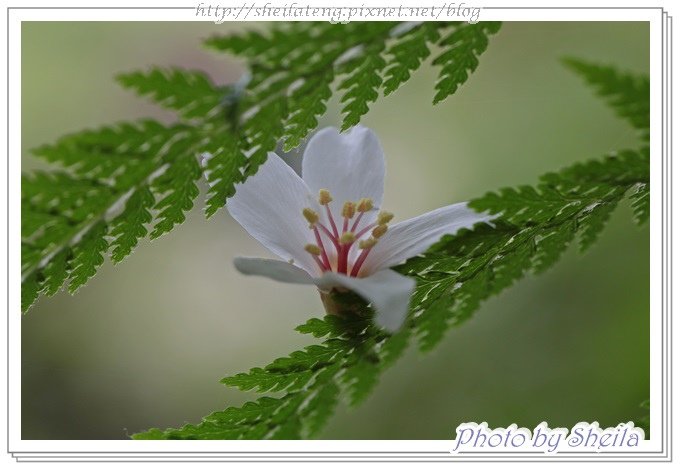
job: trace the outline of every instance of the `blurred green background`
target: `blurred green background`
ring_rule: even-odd
[[[219,385],[220,377],[262,365],[311,341],[292,329],[312,316],[322,316],[322,307],[315,290],[238,275],[230,262],[235,255],[269,256],[225,211],[206,222],[200,201],[183,225],[155,242],[142,242],[134,254],[117,267],[107,261],[96,277],[74,297],[64,293],[38,302],[22,321],[22,439],[121,439],[144,428],[176,426],[254,397]],[[627,202],[618,209],[596,245],[583,256],[572,248],[553,270],[539,277],[528,277],[482,306],[470,321],[450,332],[442,344],[425,357],[413,348],[384,376],[372,396],[357,409],[340,408],[320,437],[330,439],[452,439],[459,422],[487,420],[492,427],[516,424],[532,427],[544,420],[554,427],[596,420],[609,426],[644,414],[638,405],[649,396],[649,229],[634,227]],[[633,132],[558,61],[563,56],[574,56],[647,73],[649,66],[649,28],[647,22],[506,23],[490,44],[477,71],[455,95],[436,107],[431,106],[436,71],[426,66],[391,97],[379,99],[363,122],[377,131],[386,152],[388,169],[385,204],[401,220],[446,204],[469,199],[501,186],[534,183],[541,173],[637,144]],[[171,115],[121,89],[113,79],[115,73],[159,65],[203,69],[219,84],[235,82],[244,70],[240,60],[201,48],[202,37],[267,25],[246,24],[110,22],[38,23],[22,24],[22,162],[24,171],[42,166],[28,150],[72,131],[150,115],[168,121]],[[340,106],[335,98],[321,125],[340,124]]]

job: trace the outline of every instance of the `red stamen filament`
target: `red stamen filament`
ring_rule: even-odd
[[[328,271],[330,269],[327,269],[319,258],[319,257],[315,255],[311,255],[318,265],[322,272]]]
[[[365,212],[360,212],[355,221],[351,229],[352,232],[355,232],[357,228],[364,213]]]
[[[356,237],[359,238],[376,226],[376,224],[375,223],[371,223],[361,230],[356,234]]]
[[[318,220],[318,216],[314,216],[315,220],[308,220],[313,231],[316,241],[316,245],[319,249],[319,254],[312,254],[312,256],[322,272],[333,271],[329,254],[324,245],[321,233],[322,232],[334,246],[337,254],[337,272],[352,277],[357,277],[372,248],[372,245],[362,249],[359,255],[350,266],[349,256],[352,245],[356,242],[360,242],[361,237],[376,227],[378,223],[374,222],[370,223],[356,233],[352,242],[344,243],[340,241],[341,236],[331,211],[328,203],[324,204],[330,229]],[[362,211],[357,214],[352,214],[352,217],[347,217],[343,215],[343,234],[350,232],[354,233],[359,226],[365,211]],[[351,230],[348,230],[352,221]]]
[[[313,229],[317,243],[317,245],[321,251],[321,259],[323,260],[322,271],[331,270],[330,262],[326,252],[325,247],[320,236],[319,231],[315,225]]]
[[[318,226],[334,245],[336,249],[336,251],[339,251],[340,247],[338,239],[338,237],[333,235],[327,227],[326,227],[321,223],[317,223],[314,227]]]
[[[355,262],[353,266],[352,270],[350,274],[350,277],[356,277],[358,274],[364,262],[372,248],[373,247],[369,247],[362,250],[362,252]]]
[[[339,235],[335,222],[329,207],[329,204],[325,204],[327,215],[334,236],[336,239]]]
[[[342,244],[338,253],[338,264],[337,271],[338,273],[347,274],[348,260],[348,256],[351,243],[349,244]]]

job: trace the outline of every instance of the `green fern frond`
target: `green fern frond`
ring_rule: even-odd
[[[279,436],[298,439],[312,436],[303,429],[318,430],[342,396],[354,407],[366,398],[378,381],[380,374],[403,354],[412,335],[417,339],[421,350],[429,351],[442,340],[447,330],[469,319],[483,301],[507,288],[531,271],[539,273],[553,266],[575,238],[581,234],[581,247],[587,247],[602,229],[608,213],[630,192],[633,200],[641,187],[649,184],[649,149],[643,148],[576,165],[543,177],[538,185],[504,189],[469,202],[473,209],[501,215],[490,224],[480,224],[473,229],[446,236],[427,252],[406,262],[396,269],[403,274],[413,276],[417,282],[407,326],[392,336],[372,327],[366,312],[350,318],[328,316],[323,319],[312,319],[297,328],[299,332],[326,339],[321,345],[314,345],[275,361],[264,367],[223,379],[223,384],[262,393],[284,391],[288,393],[282,398],[263,398],[239,408],[230,408],[224,411],[230,418],[226,421],[217,421],[214,414],[206,417],[201,424],[163,431],[155,429],[134,435],[134,439],[177,439],[248,438],[253,431],[261,438]],[[315,411],[297,406],[304,403],[314,403],[315,398],[321,402],[314,405]],[[289,425],[284,428],[277,417],[284,413]]]
[[[156,224],[149,238],[154,239],[170,231],[176,225],[184,222],[186,213],[192,208],[194,199],[198,196],[199,192],[195,182],[201,177],[202,172],[196,157],[191,158],[182,158],[170,162],[167,170],[152,182],[151,187],[160,199],[153,208],[159,211],[156,217]],[[190,152],[190,148],[185,148],[184,152]]]
[[[498,32],[501,24],[497,22],[482,22],[473,24],[461,24],[451,33],[438,42],[446,50],[434,59],[433,65],[441,67],[438,80],[435,87],[437,91],[433,100],[433,104],[439,103],[454,93],[467,79],[470,73],[475,71],[479,63],[478,57],[485,51],[488,45],[488,37]]]
[[[382,83],[380,72],[385,66],[386,62],[382,56],[384,44],[380,43],[365,49],[363,53],[361,62],[355,66],[347,78],[342,81],[338,87],[339,90],[345,90],[340,101],[345,104],[342,110],[344,116],[341,131],[346,130],[360,122],[361,117],[369,111],[369,103],[374,102],[378,97],[378,90]]]
[[[223,134],[211,141],[206,149],[209,157],[203,161],[210,187],[205,210],[207,218],[213,216],[220,208],[224,207],[225,201],[235,193],[234,184],[243,180],[242,169],[248,160],[242,152],[236,137],[225,130]]]
[[[222,379],[222,383],[245,391],[272,392],[286,392],[281,398],[264,397],[240,407],[233,407],[206,417],[199,425],[189,425],[177,430],[170,429],[163,431],[156,429],[133,435],[133,439],[221,439],[278,438],[297,439],[314,437],[322,428],[343,395],[349,405],[355,406],[367,396],[377,382],[380,373],[389,366],[402,354],[408,343],[408,335],[400,334],[389,336],[372,326],[367,308],[363,306],[359,316],[348,318],[328,316],[323,319],[312,319],[296,329],[301,332],[325,339],[321,344],[309,346],[277,360],[262,368],[254,368],[247,372]],[[352,294],[338,294],[337,301],[357,306],[357,297]]]
[[[640,131],[642,137],[645,141],[649,141],[650,115],[650,84],[648,76],[622,72],[613,67],[596,64],[573,58],[568,58],[563,61],[566,65],[584,78],[586,82],[594,88],[597,94],[605,99],[610,107],[614,109],[619,116],[625,119],[636,129]]]
[[[53,256],[44,267],[42,271],[42,287],[44,295],[49,296],[53,295],[60,290],[69,275],[68,268],[68,262],[70,258],[71,251],[70,248],[64,248]]]
[[[141,440],[162,439],[184,440],[211,439],[299,439],[302,431],[302,425],[301,420],[310,413],[309,404],[305,405],[306,395],[301,393],[292,393],[280,398],[263,397],[253,402],[249,402],[239,408],[234,407],[208,415],[199,425],[187,425],[180,429],[168,429],[164,431],[157,429],[152,429],[146,432],[133,435],[133,439]]]
[[[346,344],[339,340],[330,340],[321,345],[311,345],[300,351],[293,352],[290,356],[277,359],[263,368],[253,368],[247,373],[242,373],[220,380],[223,384],[236,387],[244,391],[255,390],[261,393],[269,391],[300,391],[313,378],[315,371],[328,367],[338,362],[347,353]]]
[[[133,191],[125,204],[125,209],[117,216],[112,220],[110,235],[113,237],[111,258],[114,263],[121,262],[136,247],[138,240],[146,236],[148,232],[146,225],[150,223],[153,218],[150,211],[153,207],[155,203],[155,198],[148,185],[142,185]]]
[[[326,110],[326,102],[332,95],[331,84],[334,78],[332,70],[323,74],[303,80],[302,84],[292,92],[288,102],[289,116],[285,124],[284,141],[284,151],[288,151],[298,146],[311,130],[315,129],[318,124],[318,119]]]
[[[156,223],[154,236],[160,235],[182,220],[184,213],[198,193],[194,181],[200,177],[196,159],[197,148],[190,128],[179,125],[165,127],[151,120],[134,124],[125,124],[66,136],[53,145],[37,148],[35,154],[52,162],[58,162],[70,172],[36,172],[22,176],[22,211],[26,220],[22,225],[22,241],[26,249],[22,251],[22,279],[31,287],[22,304],[23,311],[27,310],[39,294],[54,295],[66,281],[69,291],[74,292],[96,273],[110,247],[112,261],[118,262],[128,255],[147,231],[145,225],[152,221],[151,208],[161,211],[155,217]]]
[[[217,86],[204,73],[173,68],[157,68],[118,75],[119,84],[177,113],[180,123],[167,126],[152,120],[121,124],[72,134],[34,150],[34,154],[62,168],[51,173],[35,172],[22,179],[22,278],[26,291],[21,300],[25,312],[41,293],[52,296],[65,282],[73,292],[95,274],[107,252],[116,264],[129,255],[143,237],[157,238],[183,222],[198,193],[197,181],[203,170],[197,162],[200,157],[207,162],[205,170],[210,182],[205,211],[207,218],[215,214],[234,193],[235,185],[254,174],[280,141],[286,151],[299,145],[317,125],[333,92],[342,91],[345,104],[343,129],[359,122],[384,85],[388,93],[405,81],[427,56],[441,29],[451,27],[451,23],[417,23],[407,31],[396,22],[355,22],[345,25],[318,22],[279,23],[267,31],[210,38],[205,45],[245,58],[249,72],[242,81],[230,86]],[[471,47],[479,54],[481,49],[460,39],[451,46],[457,48]],[[482,27],[470,39],[478,42],[488,28]],[[387,73],[388,81],[383,85],[383,73]]]
[[[597,239],[600,233],[604,228],[612,213],[617,206],[617,201],[603,202],[594,203],[589,209],[589,217],[585,218],[580,221],[581,225],[580,238],[580,251],[583,252],[589,248]]]
[[[90,278],[95,274],[97,269],[104,261],[103,253],[108,249],[108,243],[105,238],[107,227],[103,221],[99,221],[87,230],[73,248],[73,256],[70,263],[69,270],[69,292],[74,294]],[[46,279],[50,278],[46,275]]]
[[[639,151],[627,151],[606,158],[572,166],[560,172],[546,175],[535,189],[503,190],[469,202],[474,209],[500,215],[500,219],[493,222],[494,227],[480,227],[453,237],[446,237],[427,253],[399,268],[400,273],[418,275],[419,282],[415,294],[416,326],[421,349],[430,350],[440,341],[445,330],[469,317],[481,301],[499,292],[530,271],[543,272],[554,264],[576,236],[580,235],[582,248],[588,247],[604,226],[604,217],[608,215],[599,206],[610,212],[629,193],[639,186],[648,184],[649,149],[644,148]],[[625,161],[642,170],[636,175],[627,167],[625,178],[618,174]],[[538,211],[535,201],[546,197],[546,208]],[[452,273],[442,280],[441,272]]]
[[[436,48],[437,54],[431,64],[439,69],[434,104],[453,94],[476,69],[490,37],[498,31],[500,23],[426,23],[358,22],[342,25],[317,22],[279,23],[268,31],[210,38],[205,44],[214,49],[230,52],[244,59],[249,72],[240,83],[218,87],[202,72],[159,68],[119,75],[119,83],[177,113],[179,123],[168,126],[149,120],[76,133],[34,150],[35,154],[60,168],[54,172],[33,172],[22,177],[22,311],[26,311],[40,295],[53,295],[65,285],[72,293],[85,284],[109,256],[116,263],[128,256],[143,237],[157,238],[184,221],[199,192],[197,182],[205,172],[210,184],[205,212],[209,218],[234,194],[235,185],[252,176],[280,142],[286,151],[300,145],[317,124],[334,92],[341,95],[344,130],[360,122],[382,90],[387,96],[403,85]],[[530,272],[539,273],[551,268],[576,239],[583,251],[594,243],[616,206],[628,196],[638,225],[649,220],[649,148],[643,148],[580,164],[543,176],[537,185],[503,189],[470,202],[473,208],[499,215],[493,222],[443,239],[424,254],[395,269],[418,280],[406,326],[391,336],[372,325],[370,308],[361,301],[356,316],[313,319],[296,329],[321,341],[249,371],[224,378],[221,383],[246,391],[280,393],[209,415],[200,424],[136,434],[135,439],[220,439],[303,438],[316,436],[342,398],[352,407],[364,401],[378,382],[380,374],[403,354],[413,336],[423,351],[433,348],[451,328],[471,317],[485,299],[502,291]],[[569,58],[567,65],[583,76],[618,113],[649,139],[649,79]],[[338,302],[357,302],[352,293]]]
[[[650,403],[649,398],[640,404],[640,407],[643,411],[640,417],[635,420],[635,426],[640,428],[644,431],[646,439],[650,439]]]
[[[631,195],[633,209],[636,223],[641,226],[645,224],[649,219],[650,213],[650,204],[649,183],[641,183],[635,187]]]
[[[178,113],[183,119],[197,119],[204,120],[218,112],[227,91],[226,87],[216,87],[203,72],[173,68],[167,69],[153,68],[146,72],[135,72],[118,75],[117,80],[124,87],[133,90],[142,96],[147,95],[155,102]]]
[[[387,96],[392,93],[410,78],[412,72],[418,69],[422,63],[431,54],[431,45],[437,42],[440,37],[440,25],[433,22],[426,22],[419,27],[415,27],[410,30],[397,39],[387,52],[388,59],[383,86],[384,95]]]
[[[409,260],[395,269],[418,280],[405,328],[390,336],[377,329],[370,323],[370,310],[351,293],[348,297],[338,297],[338,302],[349,302],[354,297],[352,308],[361,305],[356,316],[313,318],[295,330],[325,340],[321,345],[314,345],[275,361],[264,367],[223,379],[224,384],[258,392],[286,391],[282,398],[264,397],[240,407],[233,407],[206,417],[199,425],[189,425],[177,430],[152,430],[134,435],[134,439],[188,439],[307,438],[315,436],[332,413],[342,395],[350,405],[356,405],[366,398],[377,382],[380,374],[403,354],[414,335],[422,351],[428,351],[441,341],[448,330],[470,318],[483,301],[505,289],[530,272],[541,273],[554,265],[574,240],[579,239],[582,252],[593,244],[614,209],[627,195],[632,202],[636,222],[643,223],[649,218],[649,149],[622,151],[599,160],[587,161],[543,176],[537,185],[502,189],[470,202],[471,208],[498,215],[492,222],[446,236],[425,253]]]
[[[310,346],[274,361],[268,365],[223,379],[222,383],[247,391],[287,393],[281,398],[264,397],[240,407],[233,407],[206,417],[200,424],[162,431],[155,429],[133,435],[134,439],[190,439],[307,438],[315,436],[343,396],[349,405],[356,406],[370,394],[381,374],[404,353],[412,335],[418,340],[421,350],[428,351],[442,340],[447,330],[469,319],[483,301],[505,289],[531,271],[538,273],[552,267],[576,237],[580,235],[582,248],[590,245],[604,225],[608,213],[628,194],[634,199],[640,187],[648,184],[649,150],[645,148],[576,165],[545,176],[537,186],[502,190],[472,201],[470,205],[477,210],[502,215],[490,224],[480,224],[473,229],[446,236],[423,255],[413,258],[396,269],[403,274],[413,276],[417,282],[407,326],[390,336],[370,323],[370,312],[365,305],[356,316],[313,318],[295,329],[302,333],[325,339],[322,344]],[[337,301],[350,302],[352,294]],[[539,211],[540,201],[544,201],[544,207]]]
[[[265,162],[269,151],[275,149],[279,138],[283,135],[288,114],[288,104],[286,99],[282,97],[277,97],[259,107],[251,119],[246,120],[242,127],[242,131],[247,141],[247,146],[252,153],[248,159],[240,165],[245,165],[244,176],[251,176],[256,173],[260,165]]]

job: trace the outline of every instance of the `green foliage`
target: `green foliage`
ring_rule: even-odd
[[[613,67],[591,63],[577,59],[567,58],[563,63],[583,77],[589,85],[593,86],[597,94],[605,98],[608,104],[616,111],[618,115],[627,120],[632,126],[640,131],[644,140],[649,141],[650,111],[649,101],[650,85],[648,76],[621,72]]]
[[[208,218],[217,212],[243,180],[254,173],[280,141],[286,150],[298,146],[317,125],[333,92],[341,94],[344,130],[359,122],[382,91],[386,96],[399,88],[436,48],[433,65],[439,68],[434,104],[453,94],[475,69],[499,23],[418,23],[409,27],[391,22],[355,22],[345,25],[303,22],[276,25],[269,31],[217,37],[206,40],[207,46],[243,57],[250,73],[233,86],[215,86],[204,74],[176,69],[157,69],[120,75],[119,83],[177,113],[177,122],[168,126],[149,120],[79,132],[37,149],[33,153],[61,169],[51,172],[33,172],[22,177],[22,311],[26,311],[40,294],[52,295],[65,285],[73,293],[95,274],[108,252],[114,263],[124,260],[143,237],[157,238],[184,221],[199,192],[196,183],[204,172],[210,184],[205,210]],[[551,267],[576,239],[583,251],[594,243],[619,201],[630,198],[636,222],[643,225],[649,218],[649,150],[646,146],[544,175],[537,185],[502,189],[470,202],[473,208],[498,215],[493,222],[444,238],[427,252],[400,265],[397,270],[418,280],[406,326],[391,336],[372,325],[370,308],[352,294],[334,294],[350,314],[310,320],[296,329],[320,341],[260,367],[222,379],[222,384],[242,390],[274,394],[206,416],[199,424],[164,430],[154,429],[132,436],[136,439],[293,439],[317,436],[341,399],[355,407],[374,389],[381,373],[402,355],[413,338],[424,352],[434,347],[450,328],[467,320],[487,297],[497,294],[530,272],[540,273]],[[649,79],[570,59],[567,64],[583,76],[611,106],[649,139]]]
[[[403,24],[391,22],[368,23],[354,22],[346,25],[323,23],[299,23],[280,26],[267,33],[249,33],[245,35],[214,37],[206,42],[209,46],[222,51],[228,51],[246,59],[252,76],[245,91],[247,103],[259,109],[273,99],[283,98],[275,110],[267,110],[272,122],[284,122],[284,127],[269,135],[284,141],[284,150],[289,150],[297,146],[318,123],[318,117],[325,112],[327,100],[332,96],[334,79],[340,78],[336,90],[342,92],[344,118],[341,128],[346,129],[358,123],[378,96],[381,88],[386,95],[391,93],[409,78],[412,71],[416,70],[429,55],[432,47],[436,45],[451,53],[444,58],[441,79],[445,82],[438,86],[439,94],[449,95],[468,78],[468,72],[476,68],[477,58],[486,48],[488,35],[496,33],[500,23],[480,23],[476,24],[427,22],[416,24],[408,30]],[[459,34],[437,44],[441,31],[463,31]],[[326,44],[324,51],[320,52],[319,44]]]
[[[633,200],[634,188],[640,184],[648,184],[649,149],[644,148],[636,152],[628,151],[599,160],[573,166],[560,172],[546,175],[537,186],[501,190],[469,202],[474,209],[501,215],[493,225],[462,233],[454,237],[446,237],[429,251],[399,268],[402,273],[417,276],[419,282],[415,297],[416,330],[421,349],[430,350],[441,340],[446,330],[470,317],[481,301],[501,291],[529,272],[540,273],[552,266],[575,238],[580,237],[582,249],[589,247],[603,228],[607,217],[628,192]],[[626,178],[620,178],[618,171],[626,161],[644,170],[637,174],[629,173]]]
[[[210,157],[204,160],[203,164],[206,170],[206,175],[210,185],[209,195],[206,204],[205,210],[206,216],[210,217],[223,207],[227,198],[232,197],[235,191],[234,183],[243,180],[242,169],[248,161],[240,148],[238,140],[233,134],[226,131],[208,144],[206,150]]]
[[[417,69],[421,64],[431,53],[430,45],[436,43],[440,37],[439,26],[433,22],[427,22],[420,27],[403,34],[402,38],[392,45],[387,52],[388,58],[387,66],[384,73],[385,77],[383,88],[385,96],[389,95],[410,78],[411,72]]]
[[[626,197],[631,200],[636,222],[641,225],[649,218],[649,148],[645,146],[638,150],[621,151],[601,159],[578,163],[560,171],[544,175],[537,185],[501,189],[469,202],[472,208],[497,215],[491,224],[479,224],[472,229],[446,236],[425,253],[396,268],[401,273],[415,278],[417,283],[407,324],[395,334],[389,335],[371,325],[369,309],[355,297],[336,297],[352,315],[310,319],[295,330],[325,341],[276,360],[266,366],[225,378],[222,383],[247,391],[286,393],[280,398],[264,397],[240,407],[232,407],[204,418],[200,424],[165,430],[154,429],[134,435],[135,439],[309,438],[315,436],[332,413],[341,396],[349,405],[357,405],[369,395],[383,371],[394,363],[405,351],[412,336],[416,338],[421,350],[429,351],[441,341],[449,328],[459,325],[469,318],[485,299],[499,293],[530,272],[538,274],[553,266],[574,240],[578,239],[582,251],[593,244],[614,209]],[[648,416],[637,421],[648,431]]]
[[[147,185],[143,185],[134,190],[128,199],[123,213],[112,220],[110,235],[113,237],[111,259],[117,263],[123,260],[132,250],[137,244],[139,239],[147,235],[146,224],[150,223],[153,219],[150,211],[154,205],[155,199],[153,194]]]
[[[336,363],[343,354],[345,344],[339,340],[332,340],[320,345],[311,345],[300,351],[293,352],[290,356],[277,359],[264,368],[253,368],[247,373],[241,373],[231,377],[224,378],[221,382],[226,385],[236,387],[244,391],[255,390],[259,392],[290,390],[300,390],[312,379],[315,371]]]
[[[423,352],[432,349],[444,336],[447,329],[460,324],[476,310],[482,301],[506,288],[529,272],[541,273],[553,265],[576,237],[583,252],[594,243],[617,204],[627,196],[631,201],[636,223],[642,225],[649,219],[649,182],[650,162],[649,149],[646,145],[638,151],[629,150],[618,152],[601,159],[578,163],[561,171],[544,175],[538,185],[501,189],[469,202],[472,208],[498,215],[492,225],[446,237],[424,254],[411,260],[399,268],[400,272],[416,277],[418,283],[412,304],[414,321],[413,326]],[[570,64],[599,86],[598,93],[616,98],[609,103],[619,114],[630,120],[633,112],[647,109],[647,121],[640,117],[633,122],[645,136],[649,135],[648,123],[649,95],[630,83],[645,84],[644,78],[633,79],[629,74],[572,60]]]
[[[263,368],[254,368],[247,372],[224,378],[221,383],[247,391],[254,390],[260,392],[285,392],[281,397],[263,397],[239,407],[231,407],[208,416],[199,425],[189,425],[177,430],[169,429],[164,431],[153,429],[133,436],[134,439],[254,439],[266,438],[295,439],[313,437],[319,432],[334,410],[344,390],[348,404],[355,405],[368,395],[377,381],[379,373],[391,364],[390,360],[404,349],[407,343],[401,335],[389,337],[372,326],[365,307],[361,315],[348,318],[327,316],[323,319],[313,319],[296,329],[301,332],[325,339],[321,344],[309,346],[286,357],[277,359]],[[399,338],[398,343],[391,338]]]
[[[118,75],[117,79],[122,86],[136,91],[140,95],[147,95],[155,102],[177,112],[183,119],[196,119],[203,120],[220,110],[220,106],[227,90],[223,87],[219,88],[214,86],[204,73],[197,71],[191,71],[175,68],[169,69],[153,68],[147,72],[136,72]]]
[[[96,270],[104,261],[102,254],[108,247],[108,243],[104,236],[106,232],[107,228],[103,221],[99,221],[87,230],[80,240],[73,246],[73,256],[70,268],[70,278],[69,291],[73,293],[95,274]],[[49,279],[49,274],[45,274],[46,279]],[[63,263],[59,266],[63,267]]]
[[[307,134],[319,124],[317,118],[326,112],[326,102],[332,96],[331,85],[334,78],[333,71],[321,72],[300,82],[298,87],[293,90],[288,101],[289,115],[285,125],[285,129],[283,137],[284,143],[284,150],[288,151],[298,146]]]
[[[552,266],[575,238],[580,236],[584,247],[589,246],[602,229],[607,216],[628,193],[632,200],[648,182],[649,151],[645,148],[635,152],[629,151],[584,163],[544,176],[536,187],[510,188],[486,195],[471,202],[472,208],[502,215],[490,225],[483,224],[452,236],[446,236],[426,253],[410,260],[398,268],[401,273],[415,277],[418,281],[407,326],[392,336],[372,326],[368,310],[347,318],[328,316],[323,319],[314,318],[296,328],[299,332],[326,339],[320,344],[309,346],[286,357],[277,359],[266,366],[225,378],[222,383],[245,391],[270,392],[286,392],[282,398],[265,397],[238,408],[232,407],[207,417],[198,425],[188,425],[178,430],[152,430],[134,435],[134,439],[170,439],[277,438],[296,439],[313,437],[332,412],[341,396],[352,406],[358,405],[370,394],[381,373],[401,356],[414,335],[423,351],[431,350],[444,336],[447,330],[469,318],[484,300],[500,292],[531,271],[540,273]],[[619,171],[625,168],[627,174],[623,178]]]
[[[346,90],[340,101],[346,104],[342,111],[345,115],[341,130],[346,130],[360,122],[360,118],[368,112],[368,104],[375,101],[379,96],[378,89],[383,82],[379,72],[386,66],[386,62],[382,57],[384,44],[378,44],[377,46],[367,47],[363,54],[363,58],[346,79],[339,85],[339,89]]]
[[[651,438],[650,433],[650,403],[649,398],[640,404],[640,407],[644,412],[640,417],[635,420],[634,425],[641,428],[645,434],[645,439],[649,440]]]
[[[184,222],[185,218],[184,213],[190,210],[193,206],[193,201],[199,192],[195,182],[202,174],[197,158],[183,158],[169,162],[166,170],[152,182],[151,186],[160,197],[154,208],[158,210],[157,221],[151,234],[152,239],[156,238],[169,231],[177,224]]]
[[[438,43],[446,50],[434,59],[433,64],[441,67],[436,87],[437,92],[432,103],[437,104],[454,93],[467,79],[470,73],[474,72],[479,64],[478,57],[487,49],[489,36],[496,33],[500,28],[500,22],[482,22],[473,24],[462,24]]]
[[[631,195],[632,203],[632,207],[634,212],[635,220],[638,225],[643,225],[649,220],[650,210],[650,206],[649,183],[641,183],[635,187]]]
[[[174,224],[183,221],[185,212],[190,209],[197,192],[194,182],[200,176],[194,155],[198,149],[192,129],[182,125],[164,126],[152,121],[143,121],[136,124],[127,124],[66,136],[53,145],[37,148],[34,153],[52,162],[57,162],[70,171],[26,174],[22,180],[22,276],[27,292],[23,297],[22,308],[25,312],[39,294],[53,295],[67,282],[69,292],[74,292],[96,273],[110,247],[112,261],[119,262],[132,251],[139,239],[147,234],[146,224],[155,221],[152,236],[157,236],[171,229]],[[150,212],[157,211],[154,218]]]
[[[303,427],[302,420],[311,417],[310,421],[318,427],[318,417],[314,418],[314,413],[319,412],[318,404],[309,401],[305,402],[306,395],[298,393],[292,393],[280,398],[263,397],[254,402],[248,402],[240,408],[228,408],[223,411],[214,413],[205,418],[199,425],[188,425],[178,430],[166,430],[152,429],[146,433],[133,435],[134,439],[143,440],[162,439],[294,439],[301,435]]]
[[[203,160],[210,185],[205,206],[206,217],[214,215],[234,193],[236,184],[255,173],[280,141],[286,150],[298,146],[318,123],[334,90],[342,93],[344,119],[343,130],[359,122],[382,88],[386,95],[405,82],[426,57],[442,32],[469,28],[461,23],[420,23],[405,31],[403,24],[388,22],[355,22],[344,25],[316,22],[279,23],[267,31],[215,37],[206,40],[206,46],[245,58],[249,73],[238,83],[228,86],[215,85],[203,72],[171,68],[157,68],[118,75],[118,83],[176,113],[177,123],[168,126],[152,120],[121,124],[75,133],[32,151],[37,156],[59,167],[58,171],[26,173],[22,180],[22,309],[25,313],[40,294],[53,295],[66,283],[72,293],[94,275],[107,254],[115,264],[129,255],[142,237],[157,238],[182,223],[199,193],[197,182],[203,172],[198,160]],[[480,54],[482,37],[495,27],[475,27],[476,33],[465,36],[476,43],[466,45],[464,37],[450,47]]]

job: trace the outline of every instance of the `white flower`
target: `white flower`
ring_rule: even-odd
[[[264,276],[281,282],[316,285],[323,294],[335,288],[351,290],[369,302],[376,311],[376,324],[393,331],[400,327],[406,316],[415,281],[394,271],[389,268],[424,251],[443,236],[491,219],[488,215],[474,212],[464,203],[443,207],[406,221],[388,225],[393,215],[381,210],[385,172],[383,151],[375,134],[368,128],[358,126],[341,135],[336,128],[326,128],[317,132],[310,140],[303,154],[301,177],[273,151],[256,174],[237,186],[235,195],[226,202],[229,212],[251,235],[282,260],[238,257],[233,263],[242,274]]]

